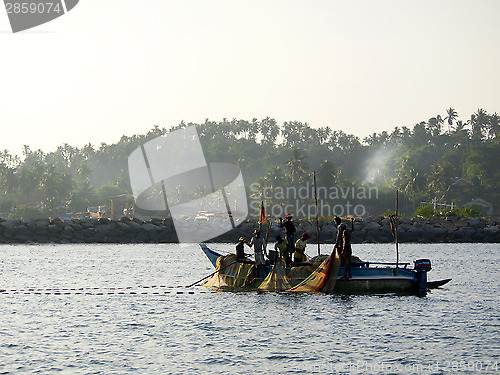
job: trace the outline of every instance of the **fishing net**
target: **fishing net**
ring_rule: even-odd
[[[216,268],[213,275],[200,285],[213,288],[222,288],[231,289],[244,288],[249,286],[253,280],[254,264],[238,262],[235,254],[227,254],[229,255],[219,257],[217,260]]]
[[[296,285],[308,277],[322,264],[324,260],[328,258],[328,255],[321,255],[313,258],[308,261],[312,264],[308,266],[296,266],[291,268],[287,275],[289,277],[292,287]]]
[[[279,259],[271,271],[256,289],[266,291],[282,291],[305,292],[313,292],[320,291],[328,293],[333,291],[340,265],[340,258],[335,250],[331,256],[323,255],[315,257],[310,260],[311,265],[305,266],[292,267],[287,274],[283,259]],[[234,291],[255,289],[254,270],[256,266],[252,263],[244,263],[238,262],[235,254],[228,254],[217,259],[216,268],[212,276],[202,283],[201,286]]]
[[[286,276],[285,263],[281,257],[274,266],[272,270],[258,287],[259,290],[270,291],[282,291],[292,288],[289,282],[289,278]]]
[[[294,292],[315,292],[320,291],[327,292],[332,292],[334,288],[339,268],[340,268],[340,260],[336,250],[334,250],[330,256],[324,259],[318,267],[304,280],[294,287],[288,290]]]

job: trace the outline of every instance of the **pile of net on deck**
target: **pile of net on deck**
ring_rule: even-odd
[[[340,259],[337,252],[334,250],[331,255],[325,258],[321,263],[311,274],[298,284],[286,291],[295,292],[324,292],[326,293],[333,292],[338,273],[340,266]]]
[[[279,259],[265,279],[257,286],[252,285],[256,280],[253,278],[255,265],[247,263],[238,263],[235,255],[231,254],[224,256],[218,258],[216,269],[213,275],[205,281],[202,285],[208,287],[235,290],[256,289],[264,291],[316,292],[332,292],[334,288],[340,264],[340,260],[336,251],[330,256],[320,256],[316,257],[311,260],[312,266],[293,267],[287,274],[283,259]]]
[[[218,257],[215,271],[213,275],[201,284],[202,286],[226,289],[243,289],[248,288],[253,281],[254,269],[254,264],[248,263],[239,263],[235,254],[229,254],[229,255]]]
[[[264,280],[258,287],[259,290],[270,291],[283,291],[287,290],[291,288],[290,281],[289,277],[286,274],[285,263],[281,257],[273,267],[272,271],[268,274]]]

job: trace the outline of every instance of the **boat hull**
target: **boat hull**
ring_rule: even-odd
[[[393,293],[411,294],[419,292],[419,285],[417,273],[413,270],[402,268],[361,266],[363,267],[351,267],[351,277],[347,280],[343,278],[345,269],[341,266],[338,272],[329,276],[336,281],[330,284],[335,286],[331,289],[323,289],[322,292],[329,293],[362,294]],[[212,264],[216,267],[218,258],[222,255],[203,244],[199,244]],[[234,277],[231,273],[235,271],[227,269],[221,272],[226,280],[230,281]],[[293,288],[304,280],[304,277],[300,278],[292,278],[288,281]],[[268,274],[272,269],[271,265],[264,268],[264,274]],[[253,286],[260,284],[257,279],[253,284]],[[248,285],[251,290],[252,285]]]
[[[362,269],[351,269],[353,278],[346,280],[338,276],[333,291],[336,292],[357,294],[368,293],[415,293],[418,289],[418,284],[416,276],[413,272],[399,269],[389,269],[371,268],[367,267]],[[338,274],[343,276],[343,269],[341,269]],[[391,271],[395,271],[396,275]]]

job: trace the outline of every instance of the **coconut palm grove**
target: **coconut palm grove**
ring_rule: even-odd
[[[393,130],[373,134],[362,139],[349,133],[347,125],[338,124],[335,129],[329,126],[314,128],[300,121],[287,121],[280,124],[273,118],[245,120],[237,119],[217,121],[206,120],[202,124],[182,123],[170,129],[154,126],[147,134],[128,136],[123,135],[115,144],[87,145],[80,148],[65,144],[50,152],[34,150],[25,144],[22,155],[13,155],[7,150],[0,152],[0,217],[22,219],[84,213],[90,207],[102,205],[106,199],[131,193],[127,168],[127,159],[131,152],[145,142],[173,130],[196,124],[207,162],[232,162],[241,168],[250,199],[267,200],[266,204],[288,204],[276,192],[288,187],[312,186],[314,170],[316,174],[316,186],[343,192],[349,189],[370,189],[377,192],[370,197],[355,195],[327,195],[320,198],[333,205],[346,200],[365,204],[364,215],[380,215],[394,209],[394,191],[399,190],[401,212],[406,215],[496,215],[500,201],[500,116],[496,113],[491,114],[482,109],[462,119],[454,108],[449,108],[442,114],[433,116],[416,124],[396,126]]]

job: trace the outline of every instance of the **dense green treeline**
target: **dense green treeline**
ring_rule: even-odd
[[[202,124],[182,123],[169,130],[156,126],[145,135],[124,136],[115,144],[101,144],[98,148],[90,144],[80,148],[65,144],[48,153],[25,146],[21,157],[10,154],[8,150],[0,152],[0,216],[54,215],[62,211],[83,212],[89,206],[95,206],[116,195],[130,192],[127,168],[127,161],[129,154],[143,143],[169,131],[196,124],[207,161],[236,163],[242,170],[250,198],[260,199],[259,192],[273,192],[282,187],[299,187],[312,182],[311,173],[316,170],[318,186],[346,188],[377,187],[378,194],[375,200],[365,201],[367,214],[381,213],[392,207],[395,187],[402,191],[402,207],[409,215],[424,201],[435,199],[440,202],[462,205],[472,199],[480,197],[495,204],[500,202],[499,186],[500,182],[500,118],[496,113],[490,114],[480,109],[466,120],[460,120],[454,108],[448,108],[444,117],[438,115],[409,127],[396,127],[390,132],[375,133],[363,139],[339,130],[334,130],[328,127],[312,128],[306,123],[287,121],[280,125],[272,118],[245,120],[206,121]],[[463,184],[453,184],[461,177]]]

